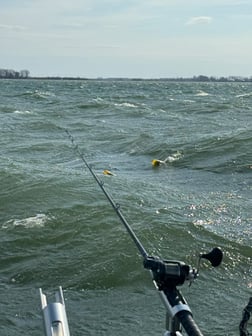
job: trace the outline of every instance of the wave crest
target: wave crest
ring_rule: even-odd
[[[27,229],[32,228],[39,228],[44,227],[49,218],[48,217],[47,215],[43,214],[36,214],[35,216],[29,217],[22,219],[12,219],[4,223],[2,227],[6,229],[11,227],[15,227],[20,226],[27,228]]]

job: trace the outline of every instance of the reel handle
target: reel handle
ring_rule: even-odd
[[[200,257],[201,258],[203,258],[209,260],[212,266],[215,267],[219,266],[221,264],[223,257],[223,253],[221,249],[217,247],[214,247],[211,252],[205,254],[201,254]]]

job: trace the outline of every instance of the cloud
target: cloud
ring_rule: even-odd
[[[191,17],[186,23],[186,25],[193,25],[210,24],[212,21],[212,17],[206,16],[198,16],[196,17]]]
[[[17,25],[10,25],[4,24],[0,24],[0,30],[13,30],[15,31],[26,30],[26,27]]]

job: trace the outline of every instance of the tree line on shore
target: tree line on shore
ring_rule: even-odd
[[[11,69],[0,69],[0,78],[17,79],[23,78],[21,79],[28,78],[30,74],[31,73],[27,70],[22,70],[18,71]]]
[[[252,82],[252,76],[248,77],[237,76],[221,77],[208,76],[202,75],[198,75],[200,76],[186,77],[160,78],[156,78],[157,80],[170,81],[180,81],[187,82],[191,81],[198,82]],[[11,69],[0,69],[0,79],[30,79],[37,79],[68,80],[93,80],[90,78],[76,77],[64,77],[56,76],[34,77],[30,76],[29,70],[22,70],[18,71]],[[116,77],[106,78],[101,77],[92,79],[94,80],[147,80],[149,79],[137,78],[131,78],[121,77],[123,78]],[[150,78],[149,80],[154,80]]]

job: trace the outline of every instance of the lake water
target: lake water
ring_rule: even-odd
[[[224,252],[223,264],[215,269],[203,262],[199,278],[190,288],[186,283],[181,289],[193,312],[195,320],[205,335],[237,335],[242,311],[252,293],[251,265],[252,249],[251,198],[252,146],[252,83],[185,83],[154,80],[57,80],[0,80],[1,155],[0,160],[0,331],[3,336],[23,335],[32,336],[44,335],[39,295],[39,287],[50,297],[60,285],[63,287],[71,335],[163,335],[165,328],[165,310],[153,285],[148,271],[144,270],[141,256],[101,190],[75,150],[65,130],[70,131],[79,149],[115,201],[149,254],[183,261],[197,267],[198,255],[218,245]],[[167,159],[167,164],[156,168],[152,166],[152,159]],[[115,174],[109,177],[103,174],[105,168]]]

